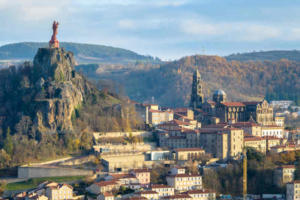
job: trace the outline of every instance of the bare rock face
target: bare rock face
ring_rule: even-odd
[[[74,69],[75,61],[71,52],[67,52],[62,48],[40,48],[35,56],[33,64],[33,75],[37,92],[34,101],[36,112],[35,110],[36,115],[34,121],[34,123],[39,131],[43,133],[48,132],[54,132],[58,130],[72,130],[72,126],[71,117],[76,107],[80,106],[85,96],[91,92],[91,91],[96,89],[91,85],[80,75],[76,73]]]

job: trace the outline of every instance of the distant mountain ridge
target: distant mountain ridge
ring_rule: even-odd
[[[140,61],[153,62],[161,62],[157,59],[152,58],[154,57],[141,55],[129,50],[107,46],[102,45],[88,44],[77,43],[65,42],[61,42],[59,47],[62,47],[69,51],[73,52],[78,63],[124,63]],[[34,42],[22,42],[20,43],[16,43],[0,46],[0,60],[32,60],[35,54],[39,48],[46,47],[48,46],[48,43]]]
[[[261,51],[257,52],[241,53],[232,54],[228,56],[225,56],[225,58],[229,61],[235,60],[240,61],[266,61],[264,60],[273,61],[278,61],[282,59],[286,59],[292,61],[300,61],[300,51],[298,50],[274,50],[272,51]]]

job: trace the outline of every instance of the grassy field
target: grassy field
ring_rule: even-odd
[[[50,177],[36,178],[28,179],[30,180],[20,182],[12,183],[7,184],[6,189],[7,190],[11,191],[12,190],[24,190],[36,187],[39,184],[45,181],[51,181],[60,182],[69,182],[76,181],[80,180],[84,178],[84,176],[69,176],[67,177]]]

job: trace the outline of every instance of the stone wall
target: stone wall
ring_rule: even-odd
[[[100,148],[105,149],[109,152],[113,153],[124,152],[130,152],[134,151],[145,152],[152,150],[156,148],[156,144],[154,143],[139,143],[137,144],[121,144],[117,145],[109,144],[98,145],[94,145],[93,148],[95,152],[100,152]]]
[[[93,175],[93,171],[89,170],[85,170],[69,168],[48,167],[28,167],[20,166],[22,167],[18,167],[18,178],[31,178],[48,177],[67,176],[84,176]]]
[[[133,136],[137,136],[148,137],[152,136],[152,132],[142,131],[136,131],[134,132],[95,132],[93,133],[94,137],[94,139],[98,140],[100,138],[104,138],[121,137],[127,137],[131,134]]]

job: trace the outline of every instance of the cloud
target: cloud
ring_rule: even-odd
[[[185,20],[180,23],[180,25],[181,31],[187,34],[202,36],[203,35],[211,35],[209,36],[220,34],[219,29],[218,31],[219,27],[215,24],[211,24],[195,20]]]
[[[272,26],[265,25],[259,24],[243,23],[239,23],[240,27],[238,29],[234,28],[232,28],[231,34],[239,33],[238,34],[236,40],[246,41],[251,42],[249,41],[258,42],[260,41],[274,39],[282,37],[282,32],[279,28]]]
[[[79,4],[86,5],[102,5],[108,6],[106,5],[115,6],[133,6],[131,5],[138,6],[147,6],[166,7],[176,7],[184,5],[190,2],[192,0],[89,0],[87,1],[78,1]]]
[[[280,38],[282,37],[282,31],[277,27],[269,25],[264,25],[259,23],[247,22],[248,21],[242,22],[222,22],[224,23],[216,22],[212,22],[208,20],[198,19],[190,19],[188,20],[182,20],[180,27],[182,32],[189,35],[197,37],[221,38],[224,40],[238,41],[257,42],[265,40]]]
[[[132,29],[136,28],[136,23],[132,20],[127,19],[123,19],[118,22],[118,26],[123,29]]]
[[[0,0],[0,10],[7,11],[5,12],[13,13],[15,18],[20,21],[40,21],[46,19],[53,18],[53,17],[62,15],[66,10],[66,9],[70,4],[71,0],[53,0],[49,1],[27,0],[18,0],[14,1],[8,0]]]

